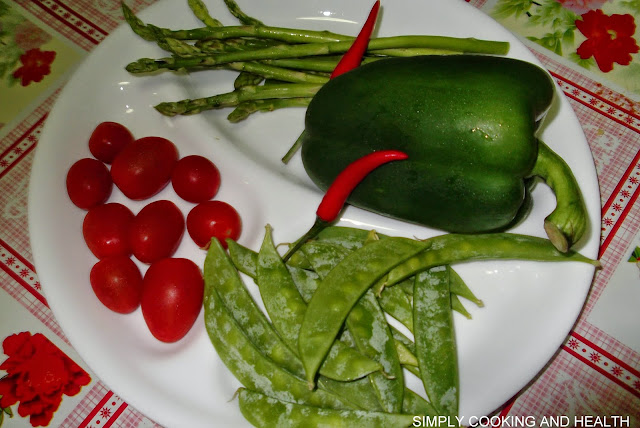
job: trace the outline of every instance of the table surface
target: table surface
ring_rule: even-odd
[[[495,413],[499,416],[535,418],[539,425],[549,416],[558,417],[556,427],[568,421],[578,426],[640,426],[640,250],[640,204],[636,204],[640,191],[640,59],[635,22],[640,20],[640,2],[621,0],[473,0],[469,2],[522,38],[554,77],[577,114],[593,154],[601,190],[602,220],[600,257],[604,268],[597,272],[587,301],[578,321],[558,351],[539,375]],[[48,306],[33,263],[27,219],[29,178],[34,152],[48,113],[73,70],[122,20],[119,0],[0,0],[0,344],[0,378],[15,368],[19,354],[29,348],[34,366],[46,348],[47,357],[42,364],[64,363],[72,385],[64,390],[59,408],[43,413],[50,426],[76,427],[81,426],[145,427],[158,425],[118,397],[91,370],[70,345]],[[4,418],[0,416],[1,427],[28,426],[38,423],[38,411],[23,402],[11,402],[7,376],[0,384],[0,408],[4,406]],[[151,4],[154,0],[127,1],[136,13]],[[35,370],[31,370],[31,386],[37,390]],[[609,40],[612,34],[617,35],[616,43]],[[40,67],[33,62],[37,55]]]

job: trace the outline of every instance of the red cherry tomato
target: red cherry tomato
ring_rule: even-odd
[[[127,145],[135,140],[133,135],[124,125],[114,122],[101,122],[93,131],[89,139],[89,150],[96,159],[108,164],[112,163],[117,154]]]
[[[220,184],[220,174],[215,164],[205,157],[197,155],[190,155],[179,160],[175,167],[171,178],[173,187],[177,195],[189,202],[197,203],[206,201],[212,199],[218,191]]]
[[[178,247],[185,230],[185,223],[183,214],[173,202],[165,200],[159,200],[146,205],[135,217],[129,231],[129,239],[134,257],[144,263],[152,263],[163,258],[172,256]]]
[[[159,340],[165,342],[174,342],[185,336],[192,327],[200,312],[203,303],[204,283],[201,271],[197,265],[190,260],[181,258],[166,258],[152,264],[147,271],[143,279],[143,288],[141,302],[141,308],[144,319],[151,333]]]
[[[125,206],[119,203],[108,203],[103,205],[99,205],[89,210],[84,219],[83,224],[83,234],[86,244],[95,256],[101,259],[111,256],[122,255],[128,256],[131,255],[131,247],[129,241],[129,229],[133,221],[134,217],[133,213]]]
[[[140,304],[142,292],[142,276],[137,266],[129,256],[113,256],[101,260],[94,265],[90,273],[90,282],[93,290],[98,299],[108,308],[115,312],[125,314],[130,313],[136,310]]]
[[[112,191],[113,183],[108,169],[103,163],[95,159],[89,158],[83,158],[74,163],[68,171],[66,179],[66,185],[68,194],[72,202],[80,208],[87,210],[95,206],[105,203],[108,199]]]
[[[232,206],[222,201],[205,201],[193,207],[187,216],[186,224],[188,232],[195,243],[202,249],[208,249],[210,242],[213,237],[217,238],[221,243],[224,248],[228,248],[225,239],[229,238],[235,240],[239,238],[242,227],[240,216]]]
[[[159,137],[144,137],[134,141],[123,148],[113,161],[111,168],[111,175],[116,186],[129,198],[135,200],[140,200],[148,198],[154,195],[164,188],[169,182],[178,157],[177,147],[169,140]]]

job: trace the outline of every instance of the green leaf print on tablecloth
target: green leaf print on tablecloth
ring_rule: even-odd
[[[640,0],[498,0],[486,6],[488,13],[510,30],[567,59],[579,66],[601,75],[620,86],[640,96],[640,63],[636,17],[640,17]]]
[[[23,14],[18,6],[5,0],[0,0],[0,100],[12,100],[11,104],[0,102],[0,129],[19,115],[21,110],[28,107],[30,103],[48,93],[52,93],[61,83],[60,79],[70,69],[81,60],[84,54],[80,49],[73,46],[63,37],[49,29],[43,23]]]
[[[50,66],[55,57],[55,51],[43,51],[39,48],[52,39],[50,35],[28,20],[11,8],[5,2],[0,2],[0,78],[5,79],[5,83],[8,87],[20,82],[24,87],[33,82],[38,82],[51,72]]]

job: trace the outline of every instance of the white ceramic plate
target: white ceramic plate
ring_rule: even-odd
[[[129,403],[164,426],[247,426],[232,397],[239,384],[221,363],[207,337],[201,317],[187,337],[175,344],[161,344],[148,333],[139,310],[127,316],[115,314],[103,307],[94,296],[88,281],[90,268],[96,261],[84,244],[80,229],[85,212],[71,205],[64,187],[66,172],[74,161],[90,155],[86,141],[98,122],[109,120],[126,124],[137,137],[159,135],[175,141],[181,155],[204,154],[214,161],[222,172],[222,186],[217,198],[233,204],[243,216],[244,228],[240,242],[257,250],[267,223],[273,225],[276,242],[291,242],[310,226],[321,195],[305,175],[298,157],[287,167],[279,160],[303,128],[303,108],[257,114],[242,123],[228,124],[225,110],[187,117],[165,118],[150,107],[162,101],[229,92],[234,74],[220,71],[180,75],[167,73],[152,77],[135,77],[123,70],[126,63],[141,57],[157,57],[165,54],[153,44],[139,39],[126,25],[115,30],[85,61],[70,80],[48,118],[34,160],[29,203],[30,232],[37,270],[48,302],[72,344],[99,377]],[[487,305],[482,310],[468,305],[474,319],[455,318],[460,357],[461,415],[466,417],[487,415],[509,399],[537,374],[562,343],[579,314],[592,279],[593,268],[587,265],[522,262],[478,262],[460,265],[457,270]],[[384,3],[378,35],[439,34],[511,41],[510,56],[537,61],[516,38],[488,17],[462,1],[424,1],[396,0]],[[272,0],[268,1],[246,0],[240,3],[245,11],[271,25],[331,30],[355,35],[372,3],[368,0]],[[591,154],[577,119],[564,96],[557,100],[542,134],[545,141],[570,163],[583,190],[591,219],[591,230],[579,249],[592,258],[597,255],[600,202],[597,180]],[[349,207],[342,223],[396,235],[427,237],[437,233]],[[146,22],[177,29],[201,26],[184,2],[162,0],[139,15]],[[553,194],[542,184],[534,189],[535,207],[528,220],[515,231],[544,237],[542,219],[554,206]],[[202,264],[205,255],[186,238],[176,254]],[[209,0],[209,9],[227,24],[236,23],[220,0]],[[191,205],[180,201],[169,186],[153,199],[173,199],[186,213]],[[144,203],[131,203],[115,189],[111,200],[126,203],[136,213]]]

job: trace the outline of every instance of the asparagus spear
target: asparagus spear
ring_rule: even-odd
[[[188,4],[190,8],[196,17],[202,21],[206,26],[211,27],[220,27],[224,25],[221,22],[210,15],[207,6],[200,0],[188,0]]]
[[[234,0],[224,0],[225,3],[229,11],[242,23],[246,25],[265,25],[261,21],[247,15],[243,12]]]
[[[253,61],[270,59],[293,58],[327,55],[346,52],[351,45],[349,41],[343,42],[311,43],[291,45],[284,45],[260,49],[212,54],[193,55],[184,61],[184,68],[217,65],[233,62]],[[369,49],[373,51],[377,49],[431,48],[469,52],[493,54],[502,52],[503,46],[495,42],[472,39],[462,39],[440,36],[396,36],[384,38],[374,39],[369,42]],[[171,60],[165,58],[161,60],[170,65]]]
[[[321,75],[292,70],[252,61],[242,61],[219,64],[211,63],[209,57],[197,56],[186,57],[174,56],[160,59],[142,58],[137,60],[129,64],[125,67],[128,72],[135,74],[150,73],[162,70],[182,70],[225,69],[248,72],[266,78],[273,79],[285,82],[298,83],[311,83],[322,84],[327,82],[328,78]]]
[[[349,47],[355,37],[324,31],[305,30],[259,25],[208,27],[179,30],[173,30],[157,27],[151,32],[143,22],[136,17],[127,6],[123,4],[123,12],[128,23],[136,33],[147,40],[152,40],[159,35],[180,40],[199,40],[220,39],[244,37],[255,37],[279,40],[288,43],[343,43],[342,47],[334,47],[334,52],[346,52],[344,46]],[[400,36],[376,38],[370,41],[369,50],[404,48],[421,48],[442,49],[457,52],[468,52],[494,54],[505,54],[509,46],[507,42],[442,36],[414,35],[409,36]],[[298,56],[305,56],[303,52]]]
[[[262,86],[250,86],[241,88],[231,92],[198,99],[188,99],[175,102],[164,102],[154,107],[161,113],[168,116],[196,114],[206,110],[237,106],[241,102],[256,100],[283,98],[311,98],[322,86],[322,84],[295,83],[293,84],[277,84]]]
[[[227,118],[230,122],[235,123],[245,119],[251,114],[257,112],[265,112],[272,111],[277,109],[293,107],[307,107],[312,98],[308,97],[305,98],[300,97],[296,98],[272,99],[247,101],[239,103],[235,109],[229,114]]]
[[[234,81],[234,88],[237,89],[248,86],[255,86],[260,84],[265,79],[263,76],[247,71],[241,71],[238,75]]]

